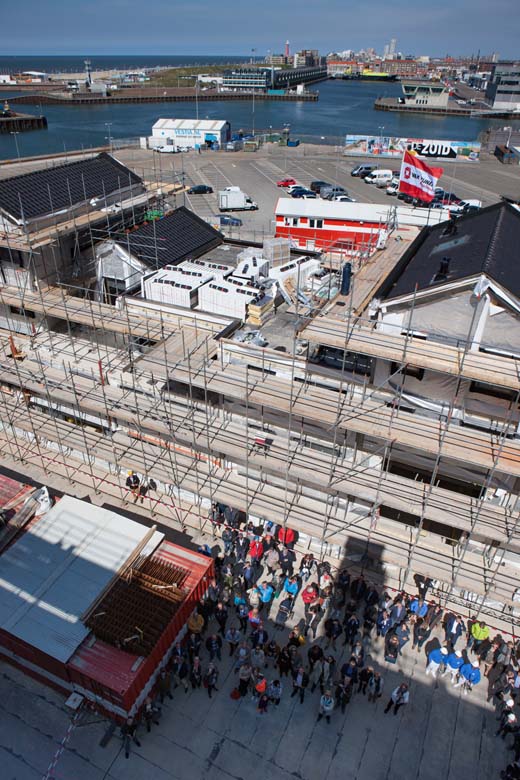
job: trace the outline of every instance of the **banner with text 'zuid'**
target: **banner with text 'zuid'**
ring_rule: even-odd
[[[478,141],[457,141],[394,137],[386,136],[346,135],[344,154],[348,156],[357,156],[391,158],[396,159],[401,158],[406,151],[413,152],[422,159],[428,160],[446,160],[475,162],[479,161],[481,145]]]

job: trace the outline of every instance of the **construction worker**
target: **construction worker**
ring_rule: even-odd
[[[481,675],[479,667],[479,661],[476,660],[471,663],[467,663],[462,665],[459,672],[458,682],[453,686],[456,688],[462,686],[465,694],[471,692],[473,686],[479,683],[481,679]]]
[[[134,503],[136,503],[139,497],[140,480],[137,474],[135,474],[131,469],[127,473],[126,485],[130,490],[134,497]]]
[[[489,636],[490,631],[486,623],[482,621],[474,622],[471,628],[471,636],[467,646],[471,648],[476,655],[480,646]]]
[[[448,654],[448,650],[443,647],[441,648],[436,648],[431,651],[428,656],[428,664],[426,670],[426,675],[430,674],[435,678],[440,667],[445,665],[447,660]]]

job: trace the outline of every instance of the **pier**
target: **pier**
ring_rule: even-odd
[[[47,119],[44,115],[37,116],[25,114],[13,114],[10,116],[0,116],[0,133],[5,134],[15,132],[23,132],[47,128]]]
[[[140,103],[170,102],[244,101],[253,100],[253,92],[220,92],[214,89],[203,91],[190,88],[147,88],[139,89],[135,88],[104,95],[98,95],[90,93],[36,92],[9,98],[12,104],[90,105]],[[306,91],[302,93],[290,91],[282,93],[254,93],[254,101],[317,101],[319,96],[318,91]]]

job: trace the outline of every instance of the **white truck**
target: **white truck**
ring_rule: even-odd
[[[258,210],[258,206],[249,196],[244,193],[237,187],[231,187],[218,192],[219,209],[221,212],[228,211]]]

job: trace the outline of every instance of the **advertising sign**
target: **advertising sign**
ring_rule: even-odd
[[[391,158],[395,159],[402,158],[405,151],[414,151],[420,158],[428,160],[452,160],[474,162],[479,162],[481,144],[475,141],[469,142],[383,136],[346,135],[344,154],[348,156],[357,156]]]

